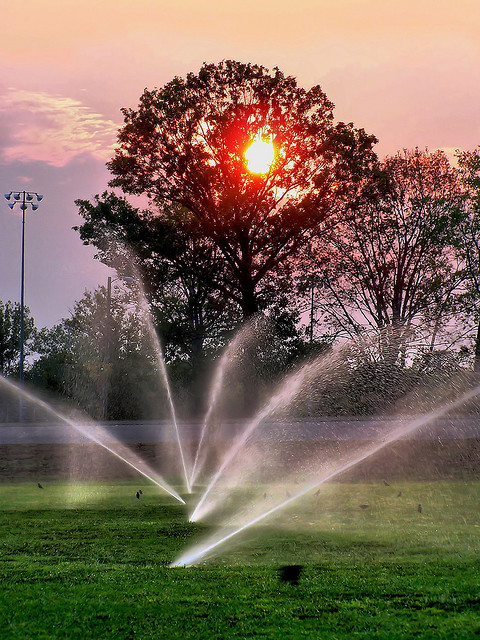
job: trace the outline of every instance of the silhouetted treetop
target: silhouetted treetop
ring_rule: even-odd
[[[261,66],[230,61],[217,64],[204,64],[198,74],[189,73],[185,79],[176,77],[162,88],[144,91],[137,109],[123,109],[124,125],[119,134],[119,145],[114,158],[108,165],[114,177],[110,184],[132,194],[147,194],[156,201],[179,204],[188,209],[198,221],[202,232],[213,240],[220,249],[238,285],[243,310],[247,315],[256,310],[256,288],[259,282],[295,251],[311,230],[330,217],[354,198],[356,187],[376,158],[372,148],[377,139],[350,124],[333,122],[333,105],[318,85],[306,90],[297,86],[295,78],[284,75],[277,67],[272,72]],[[251,173],[247,167],[244,153],[256,138],[273,144],[276,158],[265,173]]]

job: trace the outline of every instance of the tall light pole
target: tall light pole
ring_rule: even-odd
[[[36,211],[39,206],[39,202],[43,199],[43,195],[38,194],[37,192],[23,191],[12,191],[4,195],[7,201],[14,200],[8,203],[8,205],[12,211],[17,203],[22,211],[22,228],[21,251],[21,296],[20,303],[21,307],[20,314],[20,385],[23,389],[24,381],[24,324],[24,311],[25,267],[25,227],[26,211],[30,205],[32,211]]]

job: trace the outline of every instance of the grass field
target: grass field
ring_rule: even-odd
[[[0,491],[0,639],[5,640],[64,638],[214,639],[253,638],[292,640],[304,638],[453,639],[480,638],[480,482],[403,483],[388,488],[382,484],[332,484],[318,497],[310,496],[262,529],[252,530],[233,547],[223,547],[215,557],[197,567],[171,569],[169,564],[194,541],[206,535],[207,526],[188,524],[184,507],[157,493],[153,487],[127,482],[70,485],[49,481],[40,490],[34,482],[1,484]],[[304,565],[298,586],[279,580],[279,567],[288,564]],[[138,501],[134,495],[138,487],[145,492]]]

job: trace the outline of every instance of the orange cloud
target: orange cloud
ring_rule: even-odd
[[[1,143],[0,154],[4,162],[22,161],[42,161],[55,166],[63,166],[75,156],[89,154],[97,158],[107,160],[112,154],[118,128],[118,124],[103,117],[78,101],[67,97],[56,96],[45,93],[10,88],[0,95],[0,111],[4,125],[4,138]]]

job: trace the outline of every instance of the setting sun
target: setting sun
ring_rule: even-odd
[[[244,155],[247,162],[247,168],[252,173],[264,174],[268,172],[275,158],[275,150],[272,142],[263,140],[259,133],[250,146],[246,150]]]

